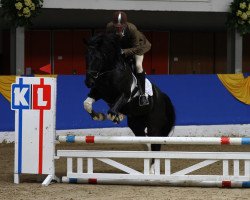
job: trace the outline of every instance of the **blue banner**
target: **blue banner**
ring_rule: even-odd
[[[170,97],[175,107],[176,113],[176,125],[212,125],[235,124],[250,124],[250,106],[242,103],[232,96],[222,84],[216,75],[152,75],[147,76],[150,81],[155,84]],[[78,76],[74,75],[70,76],[64,75],[59,75],[57,79],[57,113],[56,124],[57,130],[89,128],[116,127],[127,127],[126,120],[118,125],[115,124],[110,121],[101,122],[92,120],[88,113],[83,109],[83,102],[86,98],[89,90],[84,83],[85,76]],[[11,111],[9,102],[0,94],[0,131],[14,131],[14,111]],[[106,113],[108,109],[107,105],[101,100],[93,104],[93,107],[96,111]]]

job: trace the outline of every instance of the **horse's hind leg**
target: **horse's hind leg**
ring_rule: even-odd
[[[136,137],[137,136],[157,136],[160,134],[156,134],[160,131],[157,129],[153,129],[150,127],[146,127],[146,120],[144,117],[140,116],[141,117],[128,117],[128,125],[131,130],[132,130]],[[148,146],[148,150],[151,151],[160,151],[161,147],[161,145],[159,144],[145,144]],[[151,162],[150,170],[150,174],[154,174],[155,173],[154,160],[155,159],[151,159],[150,164]],[[145,129],[147,129],[147,132],[145,132]]]
[[[151,144],[151,150],[154,151],[160,151],[161,149],[161,144]]]
[[[132,130],[136,137],[137,136],[146,136],[145,129],[146,128],[145,125],[145,121],[143,117],[128,117],[128,127]]]
[[[161,132],[162,131],[156,128],[150,128],[149,126],[148,131],[148,136],[155,137],[159,136]],[[151,158],[150,174],[155,174],[155,159],[153,158],[152,160]],[[161,149],[161,144],[151,144],[151,150],[154,151],[160,151]]]
[[[128,125],[131,130],[132,130],[136,137],[137,136],[143,136],[143,137],[147,136],[147,128],[145,123],[145,119],[142,117],[128,117]],[[148,148],[148,151],[151,151],[151,144],[146,144]]]

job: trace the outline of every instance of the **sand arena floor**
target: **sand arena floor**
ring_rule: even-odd
[[[41,181],[43,177],[39,177],[31,175],[23,175],[21,179],[22,183],[18,185],[13,183],[14,153],[14,144],[0,144],[0,200],[48,200],[77,200],[84,199],[97,200],[99,199],[108,200],[112,199],[117,200],[127,200],[131,199],[135,200],[139,199],[143,200],[147,199],[160,200],[167,199],[171,200],[180,199],[188,199],[192,200],[199,199],[219,199],[223,200],[230,199],[250,199],[250,189],[200,188],[202,187],[177,187],[155,186],[107,185],[98,185],[68,184],[56,183],[46,187],[42,187],[41,183],[37,182],[37,178]],[[244,146],[230,146],[226,147],[216,146],[205,147],[195,146],[172,146],[170,145],[162,147],[167,150],[200,151],[245,151],[250,152],[250,147]],[[145,145],[118,145],[95,145],[90,146],[61,144],[57,145],[57,149],[100,149],[100,148],[108,150],[118,149],[127,150],[146,150]],[[66,159],[61,159],[56,162],[56,174],[60,177],[66,174]],[[221,163],[216,163],[210,168],[204,168],[196,173],[220,173],[222,168]],[[188,162],[185,160],[181,161],[175,162],[172,171],[177,171],[190,164],[195,161]],[[139,170],[142,168],[142,162],[139,163],[134,160],[128,160],[128,165]],[[97,171],[104,171],[108,172],[110,168],[103,164],[98,164],[96,170]],[[243,167],[240,163],[241,170],[242,172]]]

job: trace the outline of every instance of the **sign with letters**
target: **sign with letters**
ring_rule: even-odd
[[[54,147],[56,114],[56,78],[32,77],[17,77],[16,82],[12,84],[11,91],[11,109],[15,111],[15,174],[18,176],[23,173],[34,174],[54,174],[54,155],[55,151]]]

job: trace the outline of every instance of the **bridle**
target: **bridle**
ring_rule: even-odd
[[[117,68],[113,68],[113,69],[106,71],[102,72],[95,70],[87,70],[87,74],[92,78],[96,80],[104,76],[105,75],[106,75],[113,72],[113,71],[117,70]],[[107,54],[103,53],[103,56],[97,56],[97,58],[101,59],[101,57],[104,57],[105,59],[106,55]],[[95,50],[93,49],[97,49],[93,46],[89,46],[89,48]]]
[[[101,73],[101,72],[94,70],[87,70],[87,74],[91,76],[92,78],[96,80],[97,79],[103,76],[104,75],[105,75],[112,72],[116,70],[116,68],[113,69],[108,71],[106,71]]]
[[[95,70],[87,70],[87,74],[91,76],[93,79],[97,79],[99,76],[100,72]]]

